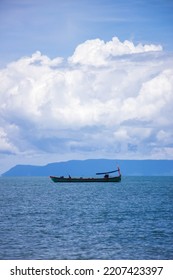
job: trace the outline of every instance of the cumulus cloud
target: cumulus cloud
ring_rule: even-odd
[[[73,55],[66,60],[59,57],[51,59],[38,51],[29,57],[24,57],[7,65],[6,68],[0,70],[0,152],[26,155],[47,153],[51,160],[51,155],[55,154],[58,161],[58,155],[72,155],[76,157],[101,157],[126,158],[173,158],[172,136],[173,115],[172,111],[173,97],[173,73],[172,66],[173,56],[163,53],[161,45],[135,45],[129,41],[120,42],[116,37],[109,42],[105,42],[99,39],[87,41],[77,47]]]
[[[4,127],[0,127],[0,155],[1,153],[3,154],[5,153],[10,154],[17,153],[18,151],[17,147],[15,147],[11,141],[10,141],[8,136],[4,129],[2,128]]]
[[[139,44],[135,46],[132,42],[126,40],[122,43],[117,37],[113,37],[112,41],[107,42],[103,42],[105,41],[98,39],[92,40],[88,40],[84,43],[79,45],[76,49],[73,55],[69,58],[69,62],[74,63],[78,63],[88,65],[98,66],[105,65],[109,63],[108,58],[125,55],[139,53],[155,51],[161,51],[163,46],[159,45],[145,45]]]

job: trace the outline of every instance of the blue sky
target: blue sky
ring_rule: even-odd
[[[153,0],[149,1],[143,0],[73,0],[75,1],[67,0],[63,1],[57,0],[0,0],[0,28],[1,44],[0,48],[1,56],[1,62],[5,63],[22,56],[29,55],[38,50],[51,57],[61,56],[66,57],[72,54],[77,45],[88,39],[100,38],[104,40],[110,40],[113,36],[117,36],[121,40],[133,40],[134,43],[149,43],[162,44],[164,48],[171,51],[172,47],[173,3],[171,0]]]
[[[172,67],[173,57],[173,0],[98,0],[65,0],[61,1],[57,0],[0,0],[0,77],[1,85],[0,96],[1,100],[0,119],[0,173],[19,163],[44,164],[54,161],[83,158],[129,158],[133,159],[152,158],[168,158],[173,159],[172,125],[173,77]]]

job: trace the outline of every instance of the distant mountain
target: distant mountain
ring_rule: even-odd
[[[4,176],[47,176],[51,175],[60,176],[80,176],[84,177],[91,176],[95,176],[95,172],[102,172],[114,170],[118,167],[116,166],[119,165],[123,176],[173,176],[173,160],[120,160],[98,159],[89,159],[87,160],[73,160],[62,162],[51,163],[47,165],[43,166],[21,165],[17,165],[1,175]]]

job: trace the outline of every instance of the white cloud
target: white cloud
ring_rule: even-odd
[[[69,62],[74,63],[81,63],[79,64],[98,66],[105,65],[108,63],[107,59],[113,57],[131,54],[148,52],[157,51],[161,51],[163,46],[159,45],[145,45],[139,44],[135,46],[132,41],[125,40],[124,42],[120,42],[118,38],[117,37],[113,37],[112,41],[106,42],[106,44],[103,40],[97,39],[93,40],[89,40],[78,46],[75,51],[72,57],[69,58]]]
[[[6,153],[11,154],[16,153],[18,152],[17,148],[12,144],[8,138],[8,136],[4,129],[1,126],[0,128],[0,153],[3,153],[1,154]]]
[[[109,42],[104,42],[99,39],[87,41],[77,47],[73,55],[66,61],[58,57],[52,60],[39,52],[34,53],[31,57],[24,57],[7,65],[6,68],[0,70],[0,119],[1,131],[0,150],[21,155],[29,156],[34,153],[36,158],[38,154],[47,154],[52,158],[52,153],[60,157],[74,156],[79,157],[97,157],[138,158],[173,158],[172,139],[173,115],[172,111],[173,97],[173,74],[172,65],[173,57],[162,52],[162,47],[153,45],[135,45],[130,41],[120,42],[116,37]]]

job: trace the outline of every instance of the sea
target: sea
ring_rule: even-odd
[[[121,183],[53,183],[48,177],[0,177],[0,260],[97,260],[168,260],[173,259],[173,177],[138,177],[122,177]]]

